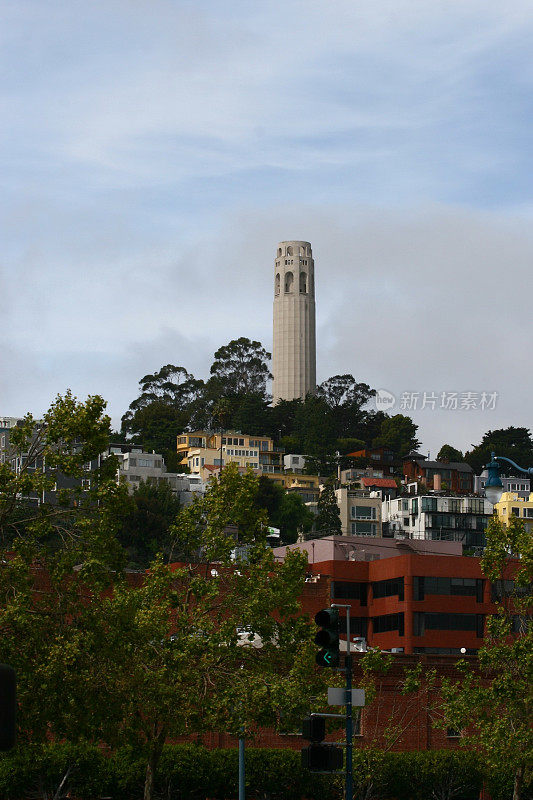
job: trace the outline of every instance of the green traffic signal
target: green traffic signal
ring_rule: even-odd
[[[319,666],[330,667],[335,667],[339,665],[340,658],[339,653],[339,613],[337,608],[329,608],[320,610],[315,616],[315,622],[320,628],[315,637],[315,643],[322,648],[316,655],[316,662]]]

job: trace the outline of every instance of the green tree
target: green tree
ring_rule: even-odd
[[[168,555],[171,545],[170,526],[174,521],[181,507],[179,500],[165,480],[157,483],[141,482],[131,496],[128,509],[124,516],[118,536],[120,542],[127,552],[129,566],[146,568],[159,552]]]
[[[318,501],[317,508],[318,512],[315,525],[317,531],[325,535],[342,535],[342,529],[339,509],[335,494],[333,482],[328,481],[321,492]]]
[[[251,473],[241,476],[230,465],[204,496],[178,514],[172,533],[180,541],[202,553],[202,564],[170,565],[155,562],[144,576],[122,573],[116,537],[123,518],[124,487],[100,481],[94,503],[75,507],[77,516],[59,515],[64,544],[61,548],[44,546],[50,531],[51,517],[36,512],[28,529],[11,543],[0,573],[0,658],[14,665],[18,676],[20,742],[43,743],[51,737],[70,742],[103,742],[112,747],[129,743],[146,759],[144,800],[152,800],[155,774],[163,746],[168,737],[221,729],[234,733],[300,716],[310,696],[324,689],[324,678],[313,669],[312,630],[301,612],[300,599],[307,563],[300,553],[291,553],[283,564],[277,564],[265,542],[265,514],[252,503],[257,494],[257,478]],[[100,403],[78,404],[67,397],[48,418],[45,439],[48,455],[73,473],[81,470],[89,453],[100,451],[109,425]],[[22,478],[2,469],[2,502],[22,486]],[[234,559],[235,544],[247,545],[244,559]],[[34,428],[28,418],[28,440]]]
[[[495,451],[496,455],[510,458],[520,466],[527,467],[533,463],[533,440],[528,428],[511,426],[504,429],[499,429],[485,433],[478,445],[473,445],[471,450],[465,453],[465,459],[478,475],[491,459],[491,452]],[[508,474],[513,474],[513,467],[502,462],[502,470]]]
[[[269,478],[265,475],[260,475],[258,479],[257,490],[257,494],[255,499],[255,503],[258,508],[266,511],[269,523],[275,525],[274,520],[277,520],[281,504],[285,493],[283,487]]]
[[[184,367],[168,364],[155,373],[146,375],[139,381],[141,393],[130,405],[127,412],[123,415],[121,432],[123,437],[128,437],[133,441],[140,444],[148,451],[154,450],[164,456],[171,471],[177,467],[175,456],[177,435],[188,427],[192,417],[201,402],[205,392],[205,385],[203,381],[195,379]]]
[[[217,350],[214,355],[214,361],[210,369],[211,377],[211,382],[221,394],[244,394],[266,396],[266,383],[272,377],[268,366],[271,356],[263,347],[260,342],[250,340],[244,337],[231,341]]]
[[[522,521],[512,516],[506,526],[495,517],[490,521],[487,531],[487,544],[481,564],[485,575],[497,589],[502,588],[496,616],[487,619],[487,631],[484,645],[479,652],[479,670],[464,662],[458,662],[464,677],[458,682],[443,680],[444,724],[466,732],[463,741],[482,752],[490,768],[498,772],[503,764],[514,770],[513,800],[524,800],[533,782],[533,730],[531,724],[533,708],[533,629],[532,624],[533,541]],[[505,591],[510,581],[513,588],[509,592]]]
[[[437,458],[438,461],[453,462],[464,462],[464,457],[463,453],[459,450],[448,444],[444,444],[439,451]]]
[[[306,505],[301,496],[293,492],[284,492],[281,501],[279,509],[274,519],[274,525],[280,528],[281,534],[281,538],[284,544],[288,544],[296,542],[299,531],[308,532],[312,527],[315,517]]]
[[[416,436],[418,426],[413,422],[411,418],[401,414],[398,414],[384,420],[381,426],[379,435],[373,440],[373,447],[385,447],[389,448],[395,452],[401,457],[405,457],[411,450],[415,450],[421,445]]]

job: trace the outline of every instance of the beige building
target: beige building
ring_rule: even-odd
[[[275,261],[273,320],[273,400],[274,404],[281,399],[290,400],[304,397],[316,388],[315,286],[314,281],[314,263],[310,242],[292,240],[279,243]]]
[[[362,536],[382,536],[382,500],[378,493],[352,488],[342,487],[334,491],[336,496],[340,511],[341,525],[343,535]]]
[[[281,473],[283,469],[283,450],[274,446],[272,437],[248,435],[238,431],[225,431],[221,432],[205,431],[194,431],[180,434],[177,438],[177,453],[182,456],[180,463],[189,468],[191,474],[199,474],[205,481],[227,464],[234,463],[243,471],[250,468],[259,473]]]

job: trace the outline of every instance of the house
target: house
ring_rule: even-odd
[[[402,473],[406,483],[416,482],[425,484],[428,489],[441,490],[460,493],[474,493],[473,469],[467,464],[462,462],[455,462],[433,461],[418,453],[411,453],[402,463]]]
[[[483,547],[485,540],[485,530],[492,513],[492,505],[487,499],[473,496],[456,497],[431,494],[417,494],[388,499],[383,501],[383,523],[390,537],[403,537],[415,540],[437,540],[461,542],[469,547]]]

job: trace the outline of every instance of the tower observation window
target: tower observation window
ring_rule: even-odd
[[[278,295],[280,294],[280,275],[281,274],[277,273],[275,279],[275,294]]]
[[[307,293],[307,275],[305,272],[301,272],[300,275],[300,293]]]
[[[285,293],[292,292],[293,286],[293,273],[288,271],[285,275]]]

